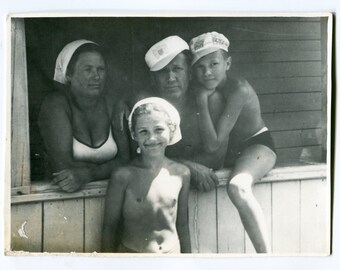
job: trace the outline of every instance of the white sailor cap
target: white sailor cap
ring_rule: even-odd
[[[189,50],[189,46],[184,40],[177,36],[170,36],[155,44],[149,49],[145,55],[145,61],[151,71],[157,71],[162,69],[168,64],[180,53],[185,50]]]
[[[202,34],[194,38],[190,41],[190,49],[193,55],[192,65],[199,60],[199,59],[208,54],[216,51],[220,49],[224,50],[224,51],[228,52],[228,48],[230,44],[229,40],[222,34],[219,33],[214,31],[215,32],[210,32]]]

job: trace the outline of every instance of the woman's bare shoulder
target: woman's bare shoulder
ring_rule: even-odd
[[[41,106],[39,114],[38,122],[40,126],[48,125],[49,126],[57,121],[65,121],[65,117],[70,117],[71,113],[71,109],[68,101],[66,96],[63,94],[57,91],[53,92],[52,92],[46,96]]]
[[[67,98],[65,94],[59,91],[54,91],[50,93],[44,98],[44,100],[41,106],[45,106],[48,108],[52,109],[54,108],[69,107],[69,104]]]

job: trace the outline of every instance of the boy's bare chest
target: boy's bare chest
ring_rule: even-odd
[[[157,175],[153,180],[152,176],[144,173],[140,175],[139,179],[135,179],[127,188],[126,193],[125,203],[133,207],[138,207],[155,209],[159,208],[170,207],[174,207],[177,203],[179,193],[181,189],[181,184],[182,182],[180,177],[171,175],[165,170]]]

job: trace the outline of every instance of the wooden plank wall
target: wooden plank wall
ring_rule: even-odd
[[[259,95],[263,116],[268,128],[273,131],[274,140],[278,149],[278,163],[285,162],[296,162],[302,160],[321,161],[322,145],[321,129],[322,125],[322,94],[323,90],[321,84],[323,73],[321,66],[321,29],[320,20],[311,20],[298,22],[282,21],[260,22],[249,27],[245,24],[237,25],[236,28],[243,32],[243,37],[238,40],[235,47],[237,52],[234,58],[234,63],[237,68],[233,71],[249,79]],[[248,45],[241,45],[248,42]]]
[[[167,36],[176,34],[188,41],[195,35],[214,30],[225,34],[231,40],[230,51],[233,61],[231,71],[232,76],[246,77],[254,87],[259,96],[264,119],[269,129],[273,131],[274,140],[278,149],[278,163],[295,163],[301,161],[323,161],[322,152],[326,146],[326,82],[326,28],[327,22],[319,17],[293,18],[278,17],[266,18],[242,18],[95,18],[50,18],[46,19],[32,18],[26,20],[27,29],[28,83],[29,91],[30,113],[31,157],[33,179],[43,178],[44,164],[41,140],[36,122],[41,102],[46,94],[53,90],[51,80],[53,76],[55,60],[61,48],[69,41],[79,38],[93,39],[107,48],[109,68],[109,87],[119,94],[118,88],[123,88],[124,92],[133,96],[146,89],[150,89],[149,75],[144,60],[145,53],[152,44]]]
[[[224,34],[230,39],[230,53],[233,60],[230,75],[236,77],[244,77],[251,83],[259,96],[263,117],[268,128],[272,131],[278,154],[278,164],[287,163],[292,164],[301,161],[322,162],[322,145],[327,140],[324,133],[325,125],[325,95],[327,85],[324,78],[326,74],[325,59],[327,53],[325,45],[325,33],[320,30],[327,24],[319,18],[244,18],[212,19],[200,18],[190,22],[183,18],[174,18],[156,26],[157,30],[153,39],[158,39],[175,33],[189,41],[192,37],[202,33],[215,30]],[[143,24],[134,33],[134,43],[138,44],[143,43]],[[134,92],[139,92],[142,74],[135,78]],[[141,57],[145,51],[145,46],[135,46],[135,53]],[[134,68],[136,75],[141,68],[141,63]],[[184,23],[187,27],[181,27]],[[146,36],[147,40],[152,38]]]
[[[28,129],[29,125],[28,109],[27,74],[25,40],[25,34],[24,19],[14,20],[11,26],[12,37],[11,35],[11,48],[12,52],[11,73],[12,78],[11,85],[12,100],[11,121],[12,134],[11,139],[11,187],[17,191],[28,194],[30,185],[30,150]]]
[[[329,237],[328,201],[329,188],[325,179],[314,179],[313,180],[274,182],[263,183],[255,185],[254,192],[264,211],[271,239],[273,254],[315,254],[320,255],[329,253],[330,244]],[[16,251],[21,250],[36,252],[89,252],[100,251],[101,233],[103,219],[104,197],[86,198],[39,202],[27,204],[12,204],[12,230],[11,249]],[[192,253],[253,254],[255,251],[247,235],[244,230],[237,212],[227,195],[224,185],[208,193],[203,193],[196,191],[191,191],[189,201],[189,219],[192,247]]]

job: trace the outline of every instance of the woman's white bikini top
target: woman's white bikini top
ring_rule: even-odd
[[[108,161],[112,159],[117,155],[118,149],[116,143],[113,138],[111,128],[110,129],[109,134],[107,138],[100,146],[96,147],[92,147],[85,144],[81,142],[74,137],[73,138],[73,156],[75,160],[80,161],[91,162],[100,164],[101,163]]]

